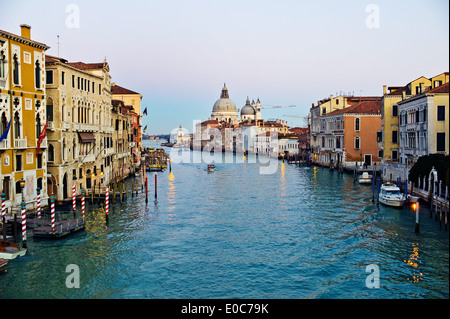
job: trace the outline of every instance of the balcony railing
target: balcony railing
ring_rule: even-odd
[[[83,131],[98,131],[99,129],[99,125],[95,124],[83,123],[78,124],[80,125],[79,129]]]
[[[113,154],[114,154],[114,148],[111,147],[111,148],[104,149],[104,155],[107,156]]]
[[[62,129],[65,130],[69,130],[71,126],[70,122],[63,122],[62,125]]]
[[[88,155],[80,155],[80,160],[82,163],[95,162],[96,156],[94,154],[90,154]]]
[[[0,142],[0,150],[4,150],[8,148],[8,140],[6,139]]]
[[[40,145],[41,150],[42,148],[46,148],[48,147],[48,143],[47,138],[46,136],[42,141]]]
[[[126,157],[131,154],[127,151],[123,152],[121,152],[117,153],[117,157],[118,159]]]
[[[53,121],[49,121],[47,127],[48,130],[55,131],[55,123]]]
[[[80,126],[80,124],[78,123],[72,123],[72,129],[75,130],[79,130]]]
[[[27,148],[27,139],[15,139],[14,142],[14,147],[17,148]]]

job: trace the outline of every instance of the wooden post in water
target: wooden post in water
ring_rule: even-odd
[[[135,178],[133,176],[131,186],[131,193],[133,199],[134,196],[134,182]]]
[[[40,189],[38,186],[37,191],[37,218],[40,219],[41,217],[41,196]]]
[[[123,200],[123,181],[119,181],[120,195],[120,201],[122,204]]]
[[[157,199],[157,174],[155,174],[155,199]]]
[[[109,191],[108,187],[106,188],[105,197],[105,213],[106,223],[110,222],[109,221]]]
[[[374,204],[375,200],[375,196],[374,198],[375,192],[375,177],[373,174],[372,179],[372,201]]]
[[[413,206],[415,210],[416,216],[415,232],[418,233],[419,233],[419,203],[417,202],[418,203],[414,203]]]
[[[148,202],[148,181],[146,176],[145,181],[145,192],[146,196],[145,201],[147,205]]]
[[[21,207],[22,209],[21,214],[22,232],[22,242],[23,248],[25,248],[27,247],[27,243],[26,224],[26,205],[24,199],[22,199]]]
[[[6,197],[4,193],[2,193],[1,196],[2,203],[1,205],[2,223],[3,237],[5,241],[6,239]]]
[[[379,197],[381,184],[381,180],[379,179],[378,178],[377,189],[377,203],[379,203]]]
[[[116,192],[117,184],[116,186],[116,181],[114,178],[113,187],[113,200],[114,204],[116,200]]]
[[[85,220],[85,192],[83,188],[81,191],[81,203],[82,215],[82,219],[84,223]]]
[[[55,231],[55,209],[54,196],[52,193],[51,198],[51,230],[52,232]]]

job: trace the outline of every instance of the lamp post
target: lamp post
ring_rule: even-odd
[[[23,176],[20,181],[20,184],[22,196],[22,201],[24,201],[24,194],[25,180],[24,181]]]

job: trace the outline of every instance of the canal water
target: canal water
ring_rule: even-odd
[[[0,298],[156,298],[172,299],[187,298],[290,298],[449,298],[449,234],[429,214],[427,207],[420,208],[420,234],[414,232],[415,216],[410,208],[395,209],[372,203],[372,188],[354,183],[352,176],[317,167],[306,167],[278,162],[274,174],[260,174],[261,163],[251,155],[242,162],[242,155],[225,155],[235,163],[217,163],[215,172],[207,172],[205,163],[172,163],[172,171],[158,172],[158,197],[155,203],[154,173],[147,173],[149,182],[148,205],[145,204],[145,193],[111,205],[109,221],[106,225],[103,206],[87,204],[87,226],[85,230],[61,240],[34,239],[29,235],[27,256],[11,260],[8,272],[0,275]],[[67,288],[66,281],[73,284],[74,265],[79,271],[79,288]],[[372,279],[377,270],[379,274],[379,283]]]

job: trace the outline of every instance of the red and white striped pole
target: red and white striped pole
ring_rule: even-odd
[[[85,196],[84,189],[81,190],[82,194],[81,201],[82,217],[84,223],[85,220]]]
[[[105,208],[106,218],[106,222],[108,222],[109,208],[109,190],[107,186],[106,190],[105,199]]]
[[[27,246],[26,226],[26,209],[25,202],[26,201],[22,200],[22,209],[21,213],[22,225],[22,240],[23,248],[26,248]]]
[[[144,170],[142,164],[141,166],[141,190],[143,189],[144,183]]]
[[[73,207],[74,212],[76,209],[76,186],[77,185],[73,184],[72,190],[73,202],[72,200]]]
[[[54,199],[54,195],[51,195],[51,231],[53,232],[55,229],[55,208]]]
[[[40,188],[37,188],[37,217],[39,220],[41,217],[41,197]]]
[[[1,196],[1,200],[2,202],[1,207],[2,225],[3,237],[5,241],[6,239],[6,197],[4,193],[2,193]]]

